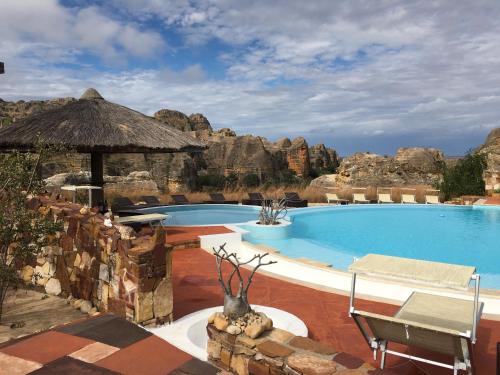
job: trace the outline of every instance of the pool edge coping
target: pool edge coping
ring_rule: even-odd
[[[347,278],[350,284],[352,274],[347,271],[341,270],[325,263],[321,264],[314,260],[308,258],[300,259],[289,257],[282,254],[279,250],[265,244],[255,244],[241,240],[242,228],[241,231],[223,234],[216,234],[200,235],[200,248],[205,251],[213,255],[212,250],[203,247],[204,239],[210,240],[226,236],[229,244],[230,251],[234,251],[238,253],[253,252],[251,255],[255,253],[268,253],[279,260],[286,263],[291,263],[301,267],[322,272],[327,272],[330,276],[343,278]],[[360,275],[359,279],[370,286],[377,284],[399,289],[402,294],[405,288],[416,290],[431,291],[446,295],[458,297],[473,297],[473,287],[463,291],[429,286],[410,282],[403,284],[397,281],[382,279],[371,279]],[[289,276],[281,272],[275,272],[261,269],[258,272],[271,277],[313,289],[341,295],[349,295],[350,289],[334,287]],[[500,321],[500,290],[485,288],[481,288],[480,296],[483,301],[486,297],[491,302],[496,302],[499,308],[494,308],[495,312],[483,312],[483,318],[490,320]],[[357,291],[357,294],[360,298],[371,301],[398,305],[405,299],[384,297],[370,293],[362,292]],[[233,225],[225,225],[228,229],[233,230]],[[260,245],[265,245],[267,249],[256,247]],[[245,268],[250,268],[253,266],[249,265]],[[234,249],[235,245],[240,248]]]

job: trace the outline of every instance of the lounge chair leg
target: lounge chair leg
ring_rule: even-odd
[[[384,370],[385,364],[386,355],[387,341],[383,341],[380,346],[380,349],[382,353],[381,355],[381,359],[380,368]]]
[[[458,375],[459,364],[459,360],[455,357],[454,359],[453,374],[454,375]]]

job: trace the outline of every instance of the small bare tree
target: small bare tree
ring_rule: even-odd
[[[266,225],[274,225],[278,224],[280,220],[286,217],[287,211],[287,203],[286,199],[275,200],[265,199],[262,202],[261,210],[259,216],[259,224]]]
[[[274,264],[277,261],[270,261],[264,262],[263,259],[269,254],[256,254],[249,260],[244,262],[240,262],[235,253],[229,253],[225,248],[226,244],[222,244],[217,251],[214,247],[213,252],[216,258],[216,263],[218,279],[224,293],[224,314],[232,319],[236,319],[251,311],[251,308],[247,297],[249,288],[252,282],[255,272],[262,266]],[[258,264],[253,269],[245,284],[240,267],[249,264],[255,260],[258,260]],[[224,280],[222,272],[222,265],[225,261],[233,267],[228,278]],[[239,285],[237,294],[233,294],[232,285],[232,278],[236,275]]]

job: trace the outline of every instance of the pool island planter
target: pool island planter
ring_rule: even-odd
[[[290,234],[291,226],[292,222],[283,219],[279,220],[277,224],[265,225],[267,224],[260,224],[259,221],[252,221],[248,222],[240,226],[246,229],[248,229],[248,233],[243,234],[243,239],[250,241],[275,240],[287,238]]]

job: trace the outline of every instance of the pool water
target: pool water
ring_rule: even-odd
[[[199,204],[197,205],[168,206],[148,208],[141,211],[143,211],[167,214],[167,218],[163,223],[164,225],[181,226],[212,225],[247,222],[253,220],[257,220],[259,215],[260,207],[219,204]]]
[[[476,266],[482,277],[481,283],[483,287],[500,289],[500,209],[479,209],[468,207],[411,205],[405,206],[397,205],[362,205],[356,206],[350,206],[289,210],[289,217],[292,222],[287,239],[265,239],[250,233],[244,236],[246,240],[256,243],[265,243],[279,249],[284,255],[292,257],[306,257],[331,264],[334,268],[346,270],[355,257],[361,257],[369,253],[375,253],[442,262]]]

